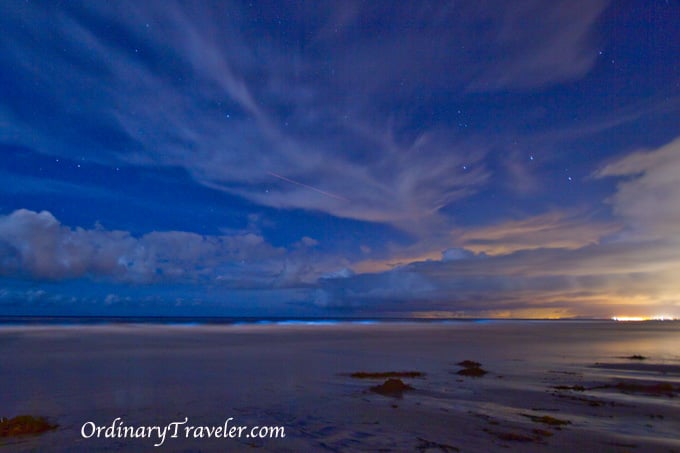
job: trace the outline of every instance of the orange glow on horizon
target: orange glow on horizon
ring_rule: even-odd
[[[631,316],[615,316],[610,319],[621,322],[630,322],[653,321],[674,321],[679,319],[672,316],[664,315],[656,315],[651,317]]]

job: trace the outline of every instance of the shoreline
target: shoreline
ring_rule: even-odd
[[[29,451],[49,445],[61,452],[81,448],[91,451],[151,451],[155,448],[143,439],[82,439],[78,432],[86,421],[102,424],[122,416],[129,424],[150,425],[187,418],[210,427],[232,417],[244,425],[285,425],[287,438],[258,440],[254,444],[266,451],[332,450],[349,451],[388,449],[392,451],[437,450],[437,446],[454,446],[462,451],[505,451],[505,445],[516,451],[566,451],[601,448],[622,452],[634,445],[651,452],[680,448],[673,430],[680,422],[679,399],[616,388],[618,381],[639,382],[639,388],[662,381],[680,385],[680,357],[675,349],[680,334],[668,324],[643,326],[617,323],[531,323],[504,322],[445,324],[224,325],[210,326],[145,325],[17,327],[0,327],[0,354],[7,358],[0,366],[8,390],[0,395],[0,405],[9,417],[21,412],[47,416],[61,425],[58,430],[12,444],[13,451]],[[354,379],[350,373],[404,371],[422,372],[424,376],[401,379],[414,389],[396,397],[372,393],[370,388],[384,382],[380,379]],[[254,441],[245,439],[200,439],[166,439],[166,451],[220,451],[226,448],[249,448]],[[479,363],[489,373],[480,378],[460,376],[458,362],[468,359]],[[650,358],[642,364],[624,358],[637,353]],[[561,427],[543,423],[565,421]]]

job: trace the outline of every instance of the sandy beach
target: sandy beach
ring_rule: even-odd
[[[302,325],[184,326],[123,325],[97,326],[4,327],[0,329],[0,416],[43,415],[60,427],[39,436],[0,439],[0,451],[277,451],[611,451],[680,452],[680,351],[680,330],[677,323],[656,323],[491,321],[483,322]],[[221,427],[230,417],[232,425],[285,427],[285,438],[169,437],[157,448],[158,438],[111,438],[82,435],[92,426],[111,426],[117,418],[127,426],[164,426],[187,419],[187,425]],[[369,390],[386,379],[358,379],[350,375],[355,372],[418,371],[423,376],[401,378],[414,389],[399,395],[382,395]],[[476,360],[488,373],[479,378],[459,375],[461,360]]]

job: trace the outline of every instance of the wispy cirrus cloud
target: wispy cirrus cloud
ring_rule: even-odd
[[[112,162],[184,167],[199,183],[232,193],[263,206],[321,211],[354,219],[398,223],[414,217],[427,217],[442,207],[476,192],[490,177],[483,160],[491,145],[484,137],[466,137],[444,131],[435,122],[413,130],[399,113],[384,114],[385,108],[398,99],[400,103],[419,102],[423,87],[445,94],[466,90],[531,89],[583,76],[592,65],[595,52],[592,26],[607,2],[584,2],[576,9],[568,2],[539,2],[527,0],[518,3],[398,5],[390,12],[354,2],[321,7],[283,5],[254,14],[244,4],[225,3],[213,8],[169,2],[49,5],[8,7],[3,20],[2,65],[13,70],[7,88],[15,93],[4,101],[2,139],[37,148],[43,152]],[[296,23],[307,23],[310,33],[288,34]],[[42,108],[28,108],[31,98],[40,96]],[[273,172],[300,183],[295,185],[271,176]],[[540,15],[545,21],[526,20]],[[462,168],[477,162],[470,172]],[[249,35],[261,31],[257,41]]]
[[[594,220],[586,211],[580,210],[563,211],[555,210],[534,216],[525,217],[519,220],[502,220],[489,225],[461,227],[451,227],[446,223],[435,224],[429,227],[433,234],[406,245],[390,244],[382,256],[375,254],[368,258],[354,264],[355,269],[365,272],[376,272],[390,269],[418,261],[437,261],[441,258],[463,256],[470,254],[497,255],[506,255],[514,252],[538,249],[567,249],[574,250],[608,240],[624,229],[624,223],[620,220],[602,221]]]
[[[555,211],[518,220],[503,221],[493,225],[461,229],[453,233],[456,242],[462,246],[479,253],[498,254],[505,254],[521,250],[528,250],[542,248],[553,248],[576,249],[588,245],[599,243],[602,239],[614,234],[622,229],[622,223],[613,221],[605,222],[593,220],[583,213],[577,212],[571,213]]]

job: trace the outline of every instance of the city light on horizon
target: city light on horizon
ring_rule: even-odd
[[[656,315],[651,317],[631,316],[613,316],[611,319],[615,321],[622,322],[632,322],[653,321],[675,321],[679,319],[679,318],[673,316],[665,315]]]

